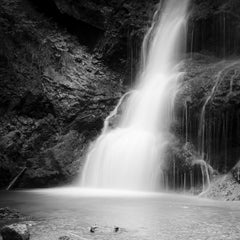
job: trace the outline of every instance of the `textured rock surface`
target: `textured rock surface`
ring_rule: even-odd
[[[212,57],[208,57],[197,53],[194,57],[187,60],[185,64],[187,72],[182,82],[182,87],[179,95],[178,117],[179,115],[178,128],[179,136],[186,140],[186,129],[188,132],[187,140],[194,144],[198,152],[204,150],[205,154],[204,158],[210,161],[210,164],[216,169],[220,171],[229,171],[236,163],[239,159],[240,151],[239,144],[240,146],[240,132],[239,115],[240,111],[239,107],[240,101],[240,66],[239,61],[233,60],[228,60],[224,61],[220,59]],[[202,147],[203,135],[204,133],[204,144]],[[187,129],[186,126],[186,119],[187,121]]]
[[[78,0],[73,2],[69,0],[54,0],[58,8],[61,12],[73,17],[78,20],[83,21],[103,31],[102,35],[94,48],[95,53],[103,59],[115,69],[120,70],[125,74],[130,74],[131,68],[138,62],[141,44],[144,34],[151,22],[152,16],[159,1],[155,0],[146,1],[144,0],[134,0],[128,1],[122,0],[118,1],[114,0],[100,1],[93,0],[85,1]],[[132,73],[136,71],[133,68]]]
[[[240,160],[233,168],[231,171],[232,174],[235,179],[239,184],[240,182]]]
[[[1,229],[1,233],[3,240],[29,240],[30,238],[30,234],[29,232],[26,224],[14,224],[6,226],[5,226]]]
[[[12,219],[23,219],[26,217],[20,213],[20,212],[14,209],[8,208],[10,207],[6,207],[4,208],[0,208],[0,220],[9,219],[7,220]]]
[[[67,236],[63,236],[59,237],[59,240],[71,240],[71,238]]]
[[[138,61],[139,51],[143,36],[150,24],[152,17],[157,5],[161,1],[155,0],[123,0],[119,1],[113,0],[106,0],[102,1],[90,0],[86,1],[80,0],[73,1],[69,0],[53,0],[58,8],[61,12],[81,21],[83,21],[103,31],[98,43],[95,48],[95,51],[111,64],[115,64],[116,58],[121,62],[123,66],[127,63],[127,73]],[[188,36],[188,51],[198,52],[202,51],[214,54],[218,56],[226,56],[238,52],[239,54],[240,46],[240,37],[238,33],[238,29],[240,25],[239,17],[240,4],[238,0],[221,0],[217,1],[205,0],[195,0],[190,2],[190,16]]]
[[[86,47],[80,45],[76,36],[71,34],[64,28],[34,8],[28,1],[14,0],[10,1],[2,1],[0,8],[0,26],[1,32],[0,47],[0,110],[1,114],[0,121],[0,187],[6,186],[15,175],[26,165],[28,169],[23,179],[19,183],[23,186],[43,186],[55,184],[64,180],[70,179],[77,174],[85,147],[89,140],[95,137],[101,128],[105,117],[112,109],[121,95],[123,89],[121,76],[111,70],[91,54]]]
[[[212,183],[212,184],[208,190],[208,191],[201,195],[203,197],[217,200],[230,201],[239,201],[240,199],[240,184],[235,180],[231,174],[229,174],[216,178]]]

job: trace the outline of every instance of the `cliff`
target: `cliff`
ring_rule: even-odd
[[[0,110],[1,114],[0,123],[0,169],[1,187],[6,186],[12,178],[22,167],[27,166],[28,169],[25,174],[25,178],[21,181],[24,186],[47,186],[71,179],[78,171],[81,164],[81,157],[89,140],[94,138],[102,127],[104,119],[120,97],[123,89],[122,85],[123,79],[121,75],[112,70],[90,52],[88,45],[79,44],[78,36],[70,33],[67,28],[49,17],[47,13],[39,11],[32,2],[16,0],[17,1],[2,1],[0,9],[1,38],[0,43],[0,74],[1,78],[0,87]]]

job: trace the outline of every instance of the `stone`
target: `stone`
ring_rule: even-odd
[[[11,224],[13,225],[8,225],[3,227],[1,230],[2,239],[5,240],[29,240],[30,238],[30,234],[28,228],[26,224]]]
[[[97,226],[93,226],[91,227],[90,228],[90,232],[93,233],[99,228]]]
[[[71,240],[70,237],[66,236],[63,236],[59,237],[59,240]]]
[[[18,211],[14,209],[10,209],[9,207],[4,207],[6,208],[0,208],[0,220],[3,219],[16,219],[23,218],[24,216],[18,212]]]
[[[232,175],[237,182],[240,183],[240,160],[233,168],[231,171]]]

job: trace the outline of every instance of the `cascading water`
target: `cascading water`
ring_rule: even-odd
[[[237,72],[235,69],[239,65],[239,61],[225,61],[218,63],[221,67],[222,62],[224,65],[220,71],[216,74],[215,79],[216,79],[212,89],[204,104],[202,109],[201,114],[198,133],[198,152],[201,159],[198,159],[193,162],[193,165],[198,165],[201,167],[202,177],[203,192],[207,190],[210,185],[210,178],[212,170],[211,165],[210,167],[211,161],[211,144],[209,144],[209,136],[212,136],[211,129],[209,129],[209,123],[207,129],[206,109],[210,102],[214,100],[215,95],[220,85],[226,76],[229,72],[234,66],[234,72],[230,79],[230,94],[233,87],[233,79],[237,76]],[[227,145],[226,143],[227,135],[222,138],[226,141],[224,143],[225,159],[225,171],[227,171]],[[224,130],[227,124],[223,124]],[[229,131],[224,131],[227,132]]]
[[[125,97],[123,97],[116,108],[105,121],[104,129],[98,139],[90,147],[81,180],[81,186],[86,187],[131,190],[147,190],[151,191],[159,189],[161,176],[161,165],[163,164],[165,151],[170,139],[170,128],[173,117],[173,111],[175,96],[178,89],[178,80],[181,73],[176,66],[185,47],[186,25],[188,0],[166,0],[163,4],[155,13],[153,23],[143,42],[142,54],[143,58],[143,65],[139,75],[136,90],[129,94],[124,111],[116,127],[113,129],[109,127],[109,119],[118,112],[118,108]]]

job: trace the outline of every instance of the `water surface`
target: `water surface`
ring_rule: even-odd
[[[134,239],[139,240],[160,240],[177,239],[181,240],[192,239],[240,239],[240,204],[237,202],[219,202],[201,199],[196,197],[191,197],[173,194],[168,194],[122,193],[81,191],[73,188],[54,189],[47,190],[23,192],[1,192],[0,203],[0,207],[7,206],[16,208],[24,213],[33,217],[36,222],[31,228],[31,239],[36,240],[52,239],[53,240],[63,235],[68,235],[75,239],[88,239],[105,240],[109,239],[130,240]],[[95,233],[90,233],[89,228],[95,224],[99,227]],[[120,231],[116,233],[114,231],[114,226],[120,227]]]

